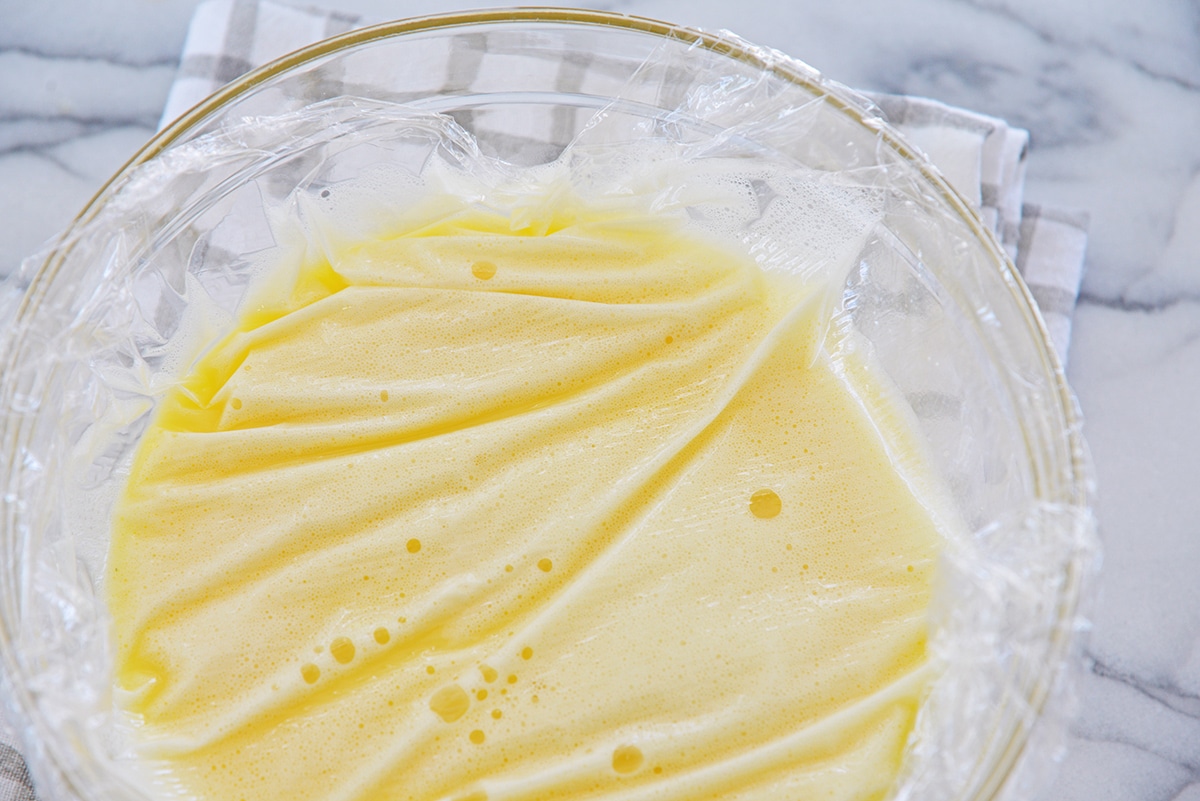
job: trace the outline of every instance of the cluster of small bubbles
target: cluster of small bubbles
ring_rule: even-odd
[[[761,217],[751,227],[754,237],[775,244],[772,262],[782,259],[787,260],[777,266],[788,268],[805,263],[821,264],[832,261],[869,226],[875,214],[867,210],[878,204],[865,197],[861,187],[846,187],[809,181],[776,179],[770,182],[772,191],[777,195],[763,210]]]

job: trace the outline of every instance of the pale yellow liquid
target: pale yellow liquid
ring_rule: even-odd
[[[120,703],[141,722],[140,741],[168,792],[206,799],[877,799],[895,780],[928,674],[926,616],[940,534],[883,447],[887,423],[869,417],[818,351],[822,325],[812,291],[663,223],[606,220],[584,216],[541,230],[513,231],[502,217],[474,216],[347,249],[333,264],[315,265],[243,317],[240,331],[214,348],[162,405],[142,444],[116,515],[107,585],[115,624]]]

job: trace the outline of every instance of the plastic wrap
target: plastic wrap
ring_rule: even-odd
[[[1027,293],[996,243],[948,185],[858,98],[787,57],[736,41],[602,15],[538,21],[534,12],[393,28],[352,35],[255,76],[173,126],[115,179],[57,242],[25,263],[0,299],[0,319],[15,321],[2,332],[4,501],[0,602],[6,698],[43,798],[147,798],[129,724],[113,709],[110,641],[102,582],[113,504],[157,402],[212,343],[230,331],[247,294],[281,265],[391,227],[412,226],[467,206],[500,210],[522,226],[551,218],[567,196],[610,208],[649,208],[742,248],[767,271],[785,271],[826,288],[824,351],[853,388],[855,364],[868,364],[891,380],[897,409],[919,436],[935,475],[921,491],[937,497],[946,539],[932,619],[931,649],[940,671],[921,708],[895,799],[1025,798],[1053,765],[1069,714],[1069,683],[1095,549],[1088,470],[1076,411]],[[479,61],[472,81],[426,86],[438,63],[462,57],[466,47]]]

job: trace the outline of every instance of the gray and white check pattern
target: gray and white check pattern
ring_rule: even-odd
[[[1083,272],[1087,235],[1087,214],[1024,202],[1025,159],[1030,144],[1028,131],[1012,127],[1003,120],[918,97],[868,94],[885,117],[936,164],[948,180],[976,209],[1018,267],[1039,306],[1059,356],[1065,364],[1074,309]],[[240,74],[292,51],[367,22],[358,17],[332,11],[290,6],[271,0],[209,0],[196,8],[177,76],[162,116],[163,126]],[[471,52],[447,53],[422,65],[428,93],[471,87],[492,54],[482,45]],[[581,62],[563,61],[555,88],[561,91],[579,91],[583,73],[604,75],[596,55],[580,54]],[[530,148],[544,149],[557,139],[541,130],[527,142]],[[346,76],[347,90],[352,90],[352,76]],[[441,76],[432,65],[442,63]],[[517,142],[508,151],[521,152]],[[563,129],[575,130],[564,120]]]
[[[9,745],[0,743],[0,801],[37,801],[25,762],[20,753]]]
[[[992,229],[1024,279],[1042,315],[1059,356],[1065,365],[1070,336],[1071,323],[1083,274],[1087,239],[1088,215],[1084,212],[1024,202],[1025,164],[1030,142],[1028,131],[1009,126],[1004,120],[957,108],[924,98],[892,95],[869,95],[886,117],[905,136],[924,151],[952,185],[976,208],[985,224]]]
[[[1065,363],[1072,318],[1082,277],[1087,236],[1087,214],[1024,202],[1024,174],[1030,134],[1001,120],[922,98],[879,94],[869,96],[885,117],[936,164],[947,179],[977,210],[1009,254],[1037,302],[1058,353]],[[159,127],[164,126],[228,82],[258,66],[317,41],[358,27],[364,20],[340,12],[290,6],[270,0],[209,0],[197,6]],[[422,94],[471,87],[491,56],[482,42],[473,51],[442,54],[442,75],[423,63]],[[0,801],[36,801],[26,765],[19,752],[4,742],[12,740],[6,727],[0,726]],[[601,55],[581,53],[578,61],[565,60],[553,87],[560,91],[584,91],[585,75],[606,75]],[[528,140],[528,147],[547,148],[547,141],[565,146],[575,128],[571,120],[551,120],[551,125],[565,132],[560,138],[542,131]],[[346,91],[353,91],[353,76],[344,76]],[[519,152],[522,144],[515,141],[509,152]]]

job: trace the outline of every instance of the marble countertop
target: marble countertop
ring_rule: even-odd
[[[695,0],[618,0],[591,5],[713,29],[723,28],[802,58],[836,80],[863,89],[924,95],[1006,119],[1032,132],[1026,198],[1088,210],[1092,220],[1086,271],[1067,371],[1084,413],[1099,486],[1097,509],[1106,554],[1068,756],[1045,798],[1069,801],[1200,801],[1200,518],[1200,429],[1194,409],[1200,386],[1200,131],[1200,6],[1185,2],[1109,3],[1031,0],[846,0],[840,3]],[[45,0],[23,3],[0,3],[0,271],[4,276],[70,220],[106,179],[152,135],[172,80],[195,0]],[[378,19],[479,5],[428,0],[346,0],[338,8]]]

